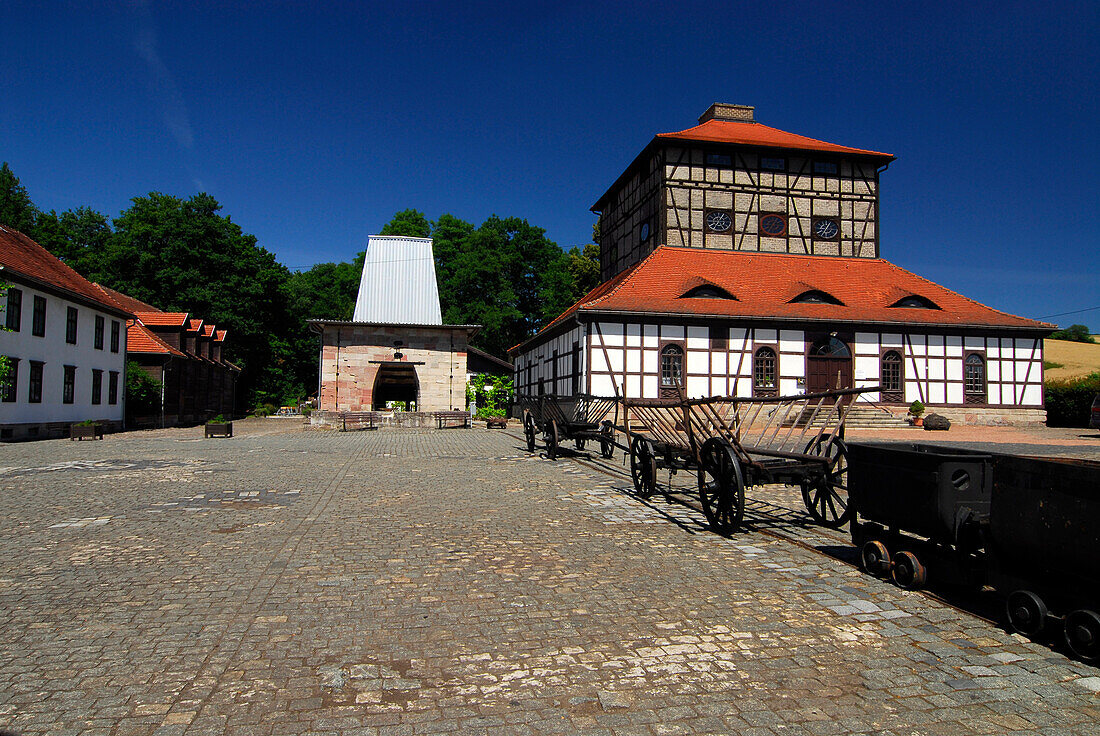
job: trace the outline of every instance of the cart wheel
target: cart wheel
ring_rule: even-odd
[[[638,436],[632,441],[630,449],[630,459],[631,475],[636,493],[643,498],[648,498],[656,492],[656,458],[651,444],[646,438]]]
[[[1012,629],[1016,632],[1029,637],[1035,637],[1042,631],[1045,625],[1048,613],[1048,609],[1040,597],[1030,591],[1024,590],[1016,590],[1008,595],[1006,602],[1007,619]]]
[[[1081,609],[1069,613],[1065,619],[1064,637],[1067,645],[1076,656],[1083,661],[1091,664],[1100,661],[1100,615],[1093,611]]]
[[[582,451],[585,447],[586,441],[584,438],[578,438],[574,440],[575,447],[578,451]]]
[[[895,583],[900,587],[907,590],[917,590],[923,587],[927,579],[927,572],[925,567],[913,553],[908,551],[902,551],[895,556],[893,562],[892,576]]]
[[[838,528],[846,524],[852,514],[849,505],[847,482],[848,465],[846,445],[840,438],[830,434],[815,437],[807,446],[803,454],[824,456],[828,461],[825,477],[814,487],[804,485],[802,491],[804,503],[809,513],[817,523],[832,528]]]
[[[605,423],[600,432],[600,446],[601,456],[606,459],[612,459],[614,455],[614,431],[612,425]]]
[[[524,431],[528,452],[533,453],[536,447],[537,430],[535,421],[532,415],[526,411],[523,422]]]
[[[869,540],[862,546],[860,556],[861,567],[872,576],[881,577],[888,575],[891,568],[891,561],[889,551],[881,541],[875,540]]]
[[[745,502],[743,475],[738,461],[729,443],[724,438],[712,437],[705,442],[700,451],[700,466],[698,472],[698,483],[700,498],[704,513],[711,527],[720,534],[727,534],[739,525],[743,519]]]
[[[556,420],[552,419],[547,423],[544,433],[544,440],[546,447],[546,451],[547,457],[551,460],[555,460],[558,454],[559,438],[559,432]]]

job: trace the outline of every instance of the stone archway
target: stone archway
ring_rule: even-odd
[[[384,410],[388,402],[405,402],[405,408],[409,411],[416,411],[419,407],[419,381],[414,364],[399,362],[386,362],[379,365],[375,379],[372,394],[372,410]]]

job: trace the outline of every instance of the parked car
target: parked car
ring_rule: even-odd
[[[1091,428],[1100,429],[1100,394],[1097,394],[1092,404],[1091,410],[1090,421],[1089,425]]]

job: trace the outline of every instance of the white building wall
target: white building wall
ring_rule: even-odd
[[[16,332],[0,331],[0,355],[19,359],[16,381],[16,402],[0,402],[0,425],[81,421],[89,419],[121,422],[124,415],[126,328],[124,318],[15,282],[12,287],[22,290],[20,330]],[[29,403],[30,361],[43,361],[42,403]],[[44,296],[46,300],[45,337],[33,336],[32,329],[35,296]],[[65,365],[76,366],[73,404],[62,403]],[[67,308],[71,306],[77,308],[77,344],[66,343]],[[97,406],[92,404],[92,369],[103,370],[101,401]],[[104,317],[104,333],[103,350],[94,349],[94,327],[96,314]],[[110,370],[119,373],[118,402],[114,405],[108,404]],[[120,323],[119,352],[110,351],[111,321]],[[0,325],[4,324],[6,313],[0,310]],[[0,303],[6,307],[6,297],[0,297]]]
[[[660,394],[660,349],[673,342],[685,349],[685,390],[691,398],[720,395],[753,396],[754,353],[765,345],[777,352],[779,394],[805,393],[808,343],[805,331],[746,327],[710,327],[605,321],[591,323],[586,335],[581,327],[532,349],[517,358],[517,387],[523,387],[524,366],[532,365],[531,393],[537,393],[538,379],[550,380],[553,350],[559,350],[559,393],[571,393],[565,378],[572,364],[571,349],[575,341],[582,341],[582,386],[587,385],[587,392],[603,396],[623,395],[633,398],[658,398]],[[960,406],[970,403],[964,389],[964,363],[967,355],[978,354],[986,363],[986,406],[1038,408],[1042,406],[1042,341],[1031,338],[980,337],[939,334],[859,331],[848,341],[853,357],[853,386],[874,387],[881,382],[882,354],[892,349],[901,353],[904,403],[919,400],[928,406]],[[877,402],[883,399],[878,391],[861,395],[858,401]]]

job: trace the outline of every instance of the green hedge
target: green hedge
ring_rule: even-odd
[[[1089,419],[1091,406],[1095,396],[1100,392],[1100,372],[1095,372],[1087,376],[1061,380],[1050,380],[1045,384],[1044,393],[1048,426],[1071,427],[1087,427]]]

